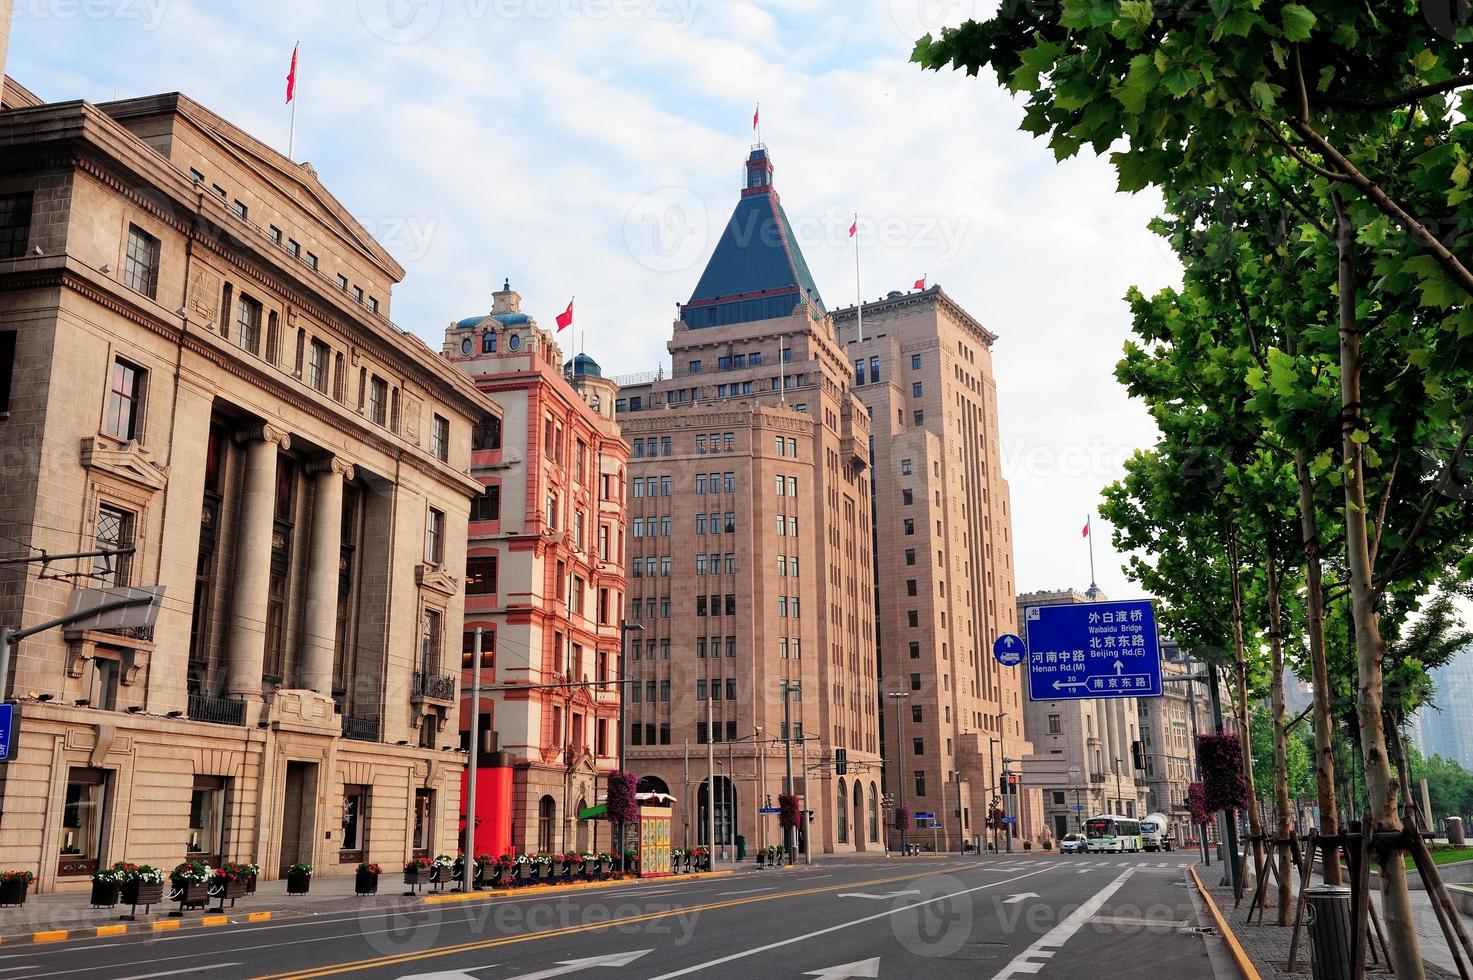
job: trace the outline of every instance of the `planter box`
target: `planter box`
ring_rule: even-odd
[[[208,882],[193,882],[177,881],[172,883],[170,901],[176,901],[180,903],[180,910],[197,907],[202,908],[207,905],[210,897]]]
[[[0,882],[0,906],[20,906],[24,904],[28,895],[30,882],[15,881]]]
[[[296,873],[287,875],[287,895],[297,895],[305,894],[309,893],[312,875],[310,873]]]
[[[124,883],[121,889],[120,898],[122,904],[133,906],[142,905],[146,907],[163,902],[165,883],[148,883],[136,881],[130,881]]]
[[[379,875],[375,873],[361,870],[355,872],[355,893],[360,896],[373,895],[377,894]]]
[[[90,905],[94,908],[111,908],[118,903],[121,887],[119,882],[103,882],[93,881],[91,887]]]

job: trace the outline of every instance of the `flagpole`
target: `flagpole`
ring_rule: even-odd
[[[290,124],[288,158],[295,163],[294,146],[296,125],[297,105],[300,96],[297,90],[297,79],[296,75],[299,63],[300,46],[299,41],[294,49],[292,70],[293,74]]]
[[[754,120],[756,124],[757,138],[758,145],[762,143],[760,123],[760,100],[756,105],[756,110],[754,114]]]
[[[860,284],[860,260],[856,211],[854,219],[855,233],[854,237],[855,243],[856,295],[857,342],[863,342],[862,309],[862,290]]]
[[[1098,591],[1098,587],[1096,582],[1095,569],[1093,550],[1092,520],[1091,516],[1087,514],[1086,535],[1089,545],[1089,552],[1091,575],[1091,581],[1090,590],[1092,594]]]

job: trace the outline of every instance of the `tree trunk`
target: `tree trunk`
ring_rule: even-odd
[[[1287,846],[1291,835],[1287,761],[1287,747],[1283,682],[1284,672],[1284,655],[1280,601],[1281,576],[1275,560],[1270,556],[1267,563],[1268,601],[1270,624],[1270,643],[1272,658],[1272,685],[1271,708],[1274,757],[1274,791],[1277,844],[1273,852],[1278,874],[1278,925],[1289,926],[1293,895],[1289,852]]]
[[[1243,635],[1243,608],[1239,570],[1236,533],[1230,526],[1228,533],[1228,552],[1231,580],[1232,614],[1235,663],[1236,701],[1235,705],[1247,792],[1247,810],[1254,857],[1254,875],[1259,875],[1265,866],[1262,841],[1263,829],[1258,810],[1249,725],[1248,693]],[[1246,876],[1241,874],[1238,879],[1241,886]],[[1270,897],[1265,893],[1265,902]]]
[[[1361,406],[1362,340],[1356,321],[1356,289],[1353,251],[1354,229],[1338,193],[1332,195],[1336,210],[1336,242],[1338,261],[1338,316],[1339,320],[1346,542],[1357,658],[1357,711],[1368,803],[1367,817],[1376,830],[1399,831],[1402,825],[1398,811],[1399,784],[1389,765],[1383,721],[1383,660],[1385,649],[1375,605],[1367,523],[1364,477],[1364,424]],[[1380,868],[1383,911],[1392,964],[1399,980],[1421,980],[1425,977],[1400,850],[1392,850]]]
[[[1313,722],[1316,762],[1316,778],[1321,834],[1333,835],[1339,832],[1333,746],[1333,720],[1331,712],[1324,623],[1325,616],[1322,574],[1313,483],[1303,449],[1295,451],[1295,467],[1299,488],[1300,518],[1306,569],[1306,610],[1308,623],[1313,697]],[[1342,884],[1342,874],[1337,852],[1326,857],[1324,865],[1324,883],[1334,885]]]

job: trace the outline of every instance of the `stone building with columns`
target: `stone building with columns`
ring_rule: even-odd
[[[119,859],[171,868],[185,859],[256,862],[268,878],[301,861],[323,874],[349,874],[360,859],[392,866],[413,853],[454,852],[462,761],[455,728],[468,509],[482,485],[470,477],[472,430],[500,412],[461,372],[389,320],[391,290],[404,271],[325,188],[311,166],[293,162],[181,94],[92,105],[81,101],[47,104],[9,83],[0,117],[0,439],[6,466],[0,532],[7,557],[108,551],[108,556],[0,566],[0,623],[26,629],[61,615],[79,587],[161,586],[163,607],[150,630],[47,630],[19,643],[5,684],[23,714],[11,761],[0,769],[0,866],[35,870],[43,890],[86,885],[89,872]]]
[[[466,317],[447,326],[442,354],[501,407],[501,421],[476,431],[471,472],[486,488],[473,504],[469,529],[465,630],[482,627],[482,686],[489,689],[478,703],[482,768],[511,768],[509,794],[489,779],[478,784],[478,825],[495,812],[509,817],[511,847],[517,852],[610,850],[608,824],[578,816],[596,806],[618,761],[620,630],[625,594],[625,481],[629,450],[614,419],[615,388],[591,356],[580,353],[564,364],[554,331],[541,329],[509,282],[493,294],[490,312]],[[468,702],[463,700],[460,727],[467,743],[471,726]]]

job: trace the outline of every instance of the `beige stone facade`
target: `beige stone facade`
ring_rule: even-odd
[[[853,306],[835,312],[835,321],[851,370],[851,381],[872,419],[879,653],[884,690],[907,693],[899,708],[899,748],[906,804],[914,812],[937,812],[948,848],[987,832],[985,821],[1007,759],[1020,760],[1031,751],[1023,726],[1023,693],[1019,669],[999,667],[990,651],[997,635],[1016,632],[1009,487],[1002,473],[992,346],[996,337],[937,286],[863,304],[862,318]],[[1037,833],[1037,793],[1026,792],[1017,799],[1015,834],[1026,839]],[[894,706],[885,715],[889,757],[897,741]],[[937,835],[918,830],[919,838],[928,843]]]
[[[403,271],[327,191],[309,166],[295,164],[189,99],[175,94],[113,103],[34,105],[9,86],[0,136],[0,341],[13,346],[0,422],[6,476],[0,523],[7,555],[134,549],[127,555],[0,568],[0,623],[27,628],[64,613],[75,589],[105,585],[162,586],[162,609],[152,630],[51,630],[21,641],[6,683],[24,711],[18,750],[0,778],[0,866],[36,870],[43,889],[85,884],[90,869],[121,859],[170,867],[187,858],[258,862],[267,877],[300,860],[326,874],[349,873],[358,859],[393,865],[413,853],[453,851],[462,761],[449,720],[456,702],[467,511],[481,485],[470,477],[472,429],[499,410],[460,373],[387,319],[391,288]]]
[[[493,295],[491,312],[461,319],[448,327],[442,354],[502,408],[503,418],[493,431],[478,431],[473,449],[473,473],[487,488],[473,506],[467,555],[477,574],[468,575],[466,631],[483,626],[483,688],[492,688],[479,703],[484,747],[498,750],[481,761],[512,766],[511,845],[517,852],[610,850],[608,823],[576,819],[579,811],[600,801],[618,757],[620,630],[625,591],[625,490],[629,450],[614,419],[616,385],[602,377],[596,361],[580,353],[565,365],[553,332],[539,328],[508,283]],[[469,702],[463,704],[462,728],[469,732]]]
[[[1139,728],[1143,746],[1145,769],[1137,774],[1137,781],[1144,786],[1144,812],[1160,812],[1170,817],[1173,834],[1179,843],[1195,834],[1186,800],[1188,786],[1195,780],[1196,760],[1193,725],[1194,716],[1198,731],[1211,730],[1210,704],[1205,683],[1187,682],[1185,677],[1200,671],[1202,667],[1186,659],[1175,642],[1162,638],[1163,695],[1159,698],[1138,699]],[[1196,697],[1195,715],[1189,697]]]
[[[670,377],[626,383],[619,392],[619,422],[631,445],[628,618],[644,630],[631,638],[630,675],[640,681],[626,704],[629,765],[651,789],[666,788],[678,798],[675,837],[692,845],[707,843],[707,770],[715,768],[715,845],[728,850],[738,834],[750,849],[782,840],[777,817],[757,812],[785,791],[790,748],[795,789],[813,814],[809,846],[817,852],[877,850],[883,847],[871,549],[868,418],[849,387],[846,361],[777,201],[765,148],[758,146],[748,161],[748,187],[668,345],[675,366]],[[790,727],[784,728],[783,685],[802,689],[789,700]],[[835,751],[847,754],[847,772],[837,774]]]

